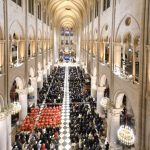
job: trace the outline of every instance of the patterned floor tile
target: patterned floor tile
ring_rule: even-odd
[[[69,144],[68,144],[64,147],[68,150],[72,149],[71,148],[71,145]]]
[[[61,138],[59,141],[60,144],[63,144],[65,141]]]
[[[59,144],[59,148],[57,149],[62,150],[70,150],[71,148],[70,132],[69,124],[70,120],[70,107],[69,92],[69,88],[68,73],[68,69],[66,66],[65,70],[65,74],[64,89],[64,95],[62,109],[61,120],[62,118],[61,123],[60,135],[59,138],[60,136]]]
[[[68,139],[65,139],[65,141],[68,145],[71,141],[70,138],[66,138]]]
[[[69,137],[70,137],[70,133],[68,133],[64,136]]]
[[[60,144],[58,148],[58,150],[63,150],[64,148],[64,146]]]
[[[61,138],[63,138],[65,136],[62,132],[59,136]]]

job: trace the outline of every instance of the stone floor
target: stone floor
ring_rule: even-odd
[[[70,132],[69,124],[70,120],[70,107],[69,103],[70,105],[69,94],[69,80],[68,82],[69,70],[67,65],[65,68],[65,74],[64,89],[64,97],[62,107],[61,122],[60,133],[59,146],[59,150],[70,150],[71,148]]]

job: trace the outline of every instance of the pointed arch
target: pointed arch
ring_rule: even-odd
[[[42,33],[41,29],[38,29],[38,39],[42,39]]]
[[[15,33],[18,37],[22,39],[23,37],[24,39],[24,32],[23,27],[19,21],[18,20],[14,20],[11,24],[9,28],[9,35],[13,35]]]
[[[108,24],[104,24],[101,31],[100,37],[101,41],[109,41],[109,39],[111,36],[111,30]]]
[[[33,26],[31,24],[29,27],[28,36],[29,34],[29,39],[35,39],[35,30]]]
[[[131,115],[132,113],[133,117],[135,113],[133,107],[130,102],[130,98],[128,96],[126,92],[120,89],[121,90],[116,91],[115,95],[114,96],[114,100],[115,108],[118,109],[122,108],[124,99],[124,96],[126,98],[126,102],[127,108]]]
[[[117,28],[115,36],[115,40],[117,43],[120,38],[120,36],[123,41],[123,37],[122,33],[127,33],[127,32],[131,33],[132,36],[132,40],[137,36],[140,34],[140,26],[138,22],[135,17],[131,14],[126,14],[121,20]],[[127,19],[131,19],[130,20],[129,24],[126,24]]]

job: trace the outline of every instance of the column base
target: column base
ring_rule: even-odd
[[[12,149],[11,142],[11,111],[9,110],[5,110],[4,112],[0,112],[1,116],[0,114],[0,134],[1,132],[0,137],[0,149],[5,150],[10,150]]]
[[[122,146],[115,144],[110,144],[110,150],[123,150]]]
[[[91,88],[91,96],[94,98],[98,97],[97,96],[97,91],[96,86],[95,88]]]
[[[7,119],[7,150],[12,150],[12,138],[11,140],[12,137],[11,133],[12,135],[11,121],[11,114],[8,114]]]
[[[7,118],[2,119],[4,120],[0,120],[0,133],[1,131],[0,138],[0,146],[3,150],[7,150],[7,137],[8,139],[7,134]]]
[[[100,104],[101,98],[104,97],[104,91],[106,87],[98,87],[97,90],[97,111],[100,117],[105,118],[104,110]]]
[[[30,101],[33,105],[33,102],[36,106],[37,104],[37,78],[36,77],[32,78],[29,79],[31,79],[31,83],[34,89],[33,96],[35,98],[28,102],[30,103]]]
[[[43,85],[43,71],[38,71],[38,75],[39,73],[37,80],[37,87],[40,89],[42,89]]]
[[[97,97],[97,89],[96,80],[96,76],[91,76],[91,96],[95,98]]]
[[[120,126],[120,115],[121,109],[113,109],[115,108],[108,110],[107,117],[107,126],[108,124],[107,129],[107,137],[109,144],[110,142],[110,147],[113,147],[110,149],[115,150],[122,150],[122,146],[118,144],[118,141],[117,132]]]
[[[22,90],[21,92],[20,90],[19,97],[19,101],[21,106],[21,110],[19,114],[19,121],[22,122],[25,118],[27,115],[27,106],[28,108],[27,103],[27,94],[26,90]]]

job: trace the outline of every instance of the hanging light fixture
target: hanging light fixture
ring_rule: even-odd
[[[125,124],[120,126],[120,128],[118,130],[117,135],[120,142],[127,146],[131,146],[134,145],[135,141],[135,137],[133,129],[127,125],[127,121],[128,123],[127,118],[128,118],[127,111],[126,107],[124,107],[123,112],[125,119]]]
[[[120,126],[120,128],[118,130],[117,134],[119,141],[125,145],[130,146],[134,145],[135,141],[135,136],[133,130],[134,129],[132,129],[127,125],[124,125]]]
[[[13,115],[19,113],[21,110],[21,106],[19,102],[15,102],[11,103],[11,114]]]
[[[101,106],[105,109],[107,109],[110,105],[110,99],[107,97],[102,97],[100,103]]]

